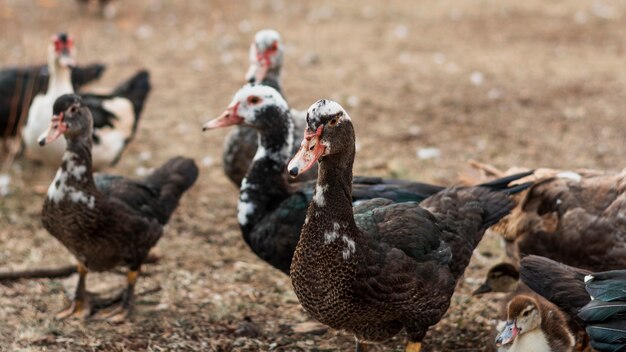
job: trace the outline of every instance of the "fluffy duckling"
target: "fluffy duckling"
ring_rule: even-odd
[[[558,308],[544,299],[527,295],[517,295],[507,304],[507,322],[496,338],[496,343],[499,352],[572,352],[575,342],[574,337],[568,328],[566,318]]]
[[[519,282],[519,271],[515,266],[509,263],[501,263],[492,267],[488,273],[485,282],[477,289],[473,293],[473,295],[478,295],[491,292],[513,292],[518,288]]]
[[[577,323],[580,330],[585,330],[588,335],[592,347],[598,351],[609,352],[626,351],[626,270],[616,270],[596,273],[592,273],[586,270],[565,265],[547,258],[536,256],[529,256],[521,259],[520,274],[521,280],[534,291],[559,307],[569,318]]]

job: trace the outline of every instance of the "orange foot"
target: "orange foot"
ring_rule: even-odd
[[[56,319],[66,319],[72,317],[83,319],[86,319],[91,313],[90,306],[86,300],[74,300],[69,307],[56,314]]]
[[[405,348],[405,352],[420,352],[421,348],[421,342],[408,342]]]

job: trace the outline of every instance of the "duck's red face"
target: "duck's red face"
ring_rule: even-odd
[[[353,131],[350,118],[341,105],[333,101],[324,99],[316,102],[312,105],[307,112],[307,126],[305,130],[304,137],[299,150],[288,165],[288,172],[293,178],[308,170],[322,157],[332,154],[339,153],[348,149],[349,147],[354,148],[354,131]]]
[[[76,66],[76,62],[74,58],[75,54],[74,41],[72,36],[62,33],[60,34],[54,35],[51,39],[55,57],[55,58],[60,66],[72,68]]]

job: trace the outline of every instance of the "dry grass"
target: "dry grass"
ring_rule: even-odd
[[[292,106],[302,109],[324,96],[344,103],[356,124],[359,147],[355,173],[417,179],[451,185],[469,158],[487,161],[505,169],[510,165],[618,169],[624,168],[626,83],[626,2],[576,0],[567,2],[525,1],[331,1],[301,2],[278,0],[172,2],[161,0],[118,1],[119,14],[113,21],[103,21],[92,11],[82,14],[73,0],[1,0],[0,5],[0,66],[44,63],[48,35],[61,29],[76,34],[80,62],[102,61],[109,66],[101,85],[112,86],[143,66],[151,71],[154,85],[137,138],[113,172],[133,176],[139,167],[152,167],[179,153],[202,160],[201,176],[193,191],[187,194],[158,246],[164,258],[156,265],[148,266],[139,284],[139,291],[161,286],[160,292],[143,297],[133,321],[125,324],[58,322],[51,317],[66,304],[63,291],[76,280],[39,280],[0,285],[0,350],[30,351],[241,350],[350,350],[353,346],[352,336],[330,330],[320,335],[293,332],[293,325],[308,320],[292,291],[289,279],[257,259],[241,240],[235,216],[237,190],[228,183],[220,168],[222,133],[201,133],[200,125],[223,110],[244,79],[249,43],[255,30],[271,26],[281,32],[287,45],[284,90]],[[71,263],[72,257],[40,227],[39,213],[43,195],[35,190],[47,186],[54,172],[20,160],[10,169],[12,194],[0,200],[0,268],[7,269]],[[476,299],[468,295],[493,260],[474,260],[461,284],[446,318],[428,333],[425,351],[485,351],[491,339],[491,320],[496,318],[500,296]],[[89,286],[103,290],[122,287],[123,278],[113,273],[92,276]],[[424,161],[415,155],[420,148],[439,147],[441,156]],[[498,240],[491,235],[481,250],[499,256]],[[402,348],[402,337],[383,346],[388,350]]]

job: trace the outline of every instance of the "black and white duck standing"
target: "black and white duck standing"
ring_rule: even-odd
[[[25,121],[27,117],[26,114],[33,98],[37,95],[45,93],[48,87],[50,77],[47,64],[42,66],[16,67],[5,68],[0,70],[0,138],[13,136],[17,135],[19,128]],[[78,91],[83,86],[99,78],[105,70],[105,66],[101,64],[90,64],[92,65],[74,67],[71,72],[71,80],[74,91]]]
[[[83,94],[84,103],[93,113],[94,124],[93,133],[93,167],[99,170],[115,164],[127,146],[134,137],[141,112],[151,87],[148,71],[140,71],[116,88],[111,94]],[[45,131],[49,121],[49,114],[56,99],[63,94],[69,94],[74,92],[70,78],[71,70],[75,63],[75,50],[73,37],[64,34],[53,36],[48,52],[48,65],[50,74],[49,87],[45,94],[36,96],[29,110],[27,122],[22,131],[22,135],[25,149],[25,156],[55,167],[60,162],[65,150],[65,141],[60,139],[42,148],[38,146],[38,136]]]
[[[300,149],[288,166],[290,175],[299,176],[319,160],[319,172],[314,196],[309,205],[301,235],[292,262],[290,274],[296,295],[306,311],[319,321],[337,330],[344,330],[356,335],[358,351],[366,348],[368,342],[379,342],[391,338],[405,328],[408,338],[406,351],[415,352],[421,350],[421,342],[429,328],[441,319],[448,307],[457,282],[468,264],[473,250],[481,239],[486,229],[508,213],[514,205],[508,195],[525,189],[528,185],[506,188],[510,180],[493,182],[490,187],[450,188],[441,191],[421,202],[394,203],[384,199],[367,200],[352,208],[352,170],[355,154],[355,135],[352,121],[347,113],[338,103],[322,99],[312,105],[307,112],[307,128]]]
[[[315,182],[301,182],[289,184],[287,180],[286,167],[293,148],[293,123],[287,103],[278,91],[268,86],[248,84],[239,90],[228,107],[222,115],[204,125],[205,130],[234,125],[244,125],[257,133],[258,147],[241,186],[238,207],[238,220],[245,241],[258,256],[276,268],[288,274],[292,258],[306,214],[306,208],[312,198],[315,186]],[[419,201],[443,189],[442,187],[420,183],[397,180],[388,180],[375,177],[361,177],[356,179],[352,199],[356,201],[378,197],[382,197],[397,201]]]
[[[92,132],[93,120],[90,111],[78,95],[62,95],[54,103],[52,120],[48,129],[39,139],[39,144],[43,146],[64,135],[66,142],[61,165],[48,190],[42,213],[42,222],[45,228],[73,254],[78,261],[79,280],[71,307],[58,314],[59,318],[74,316],[86,317],[91,314],[90,299],[85,287],[85,279],[88,271],[105,271],[120,265],[128,266],[128,285],[120,305],[106,315],[112,320],[123,320],[132,312],[134,287],[142,264],[151,248],[157,243],[171,215],[176,208],[183,193],[193,185],[198,175],[198,169],[193,160],[180,157],[172,158],[143,180],[131,180],[118,176],[100,174],[94,178],[92,171]]]
[[[269,28],[256,32],[253,42],[250,47],[250,66],[246,74],[246,80],[251,83],[267,85],[275,89],[282,95],[281,84],[280,80],[284,54],[284,50],[280,34],[276,31]],[[227,135],[224,142],[223,161],[223,167],[226,175],[238,188],[245,176],[257,150],[257,134],[255,130],[246,125],[238,125]],[[304,116],[301,112],[291,109],[290,116],[294,124],[293,135],[294,140],[301,140],[305,123]],[[316,175],[313,171],[307,179],[314,179]]]

